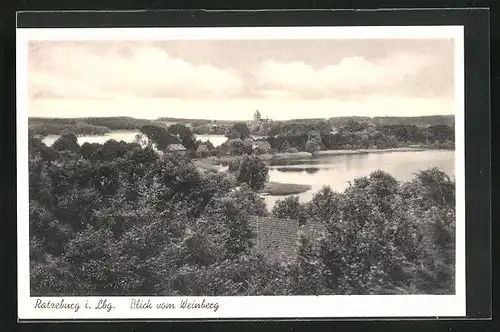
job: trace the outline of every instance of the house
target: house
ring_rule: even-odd
[[[186,154],[187,150],[182,144],[171,144],[167,146],[167,152],[171,152],[176,153],[183,156],[184,155]]]
[[[261,153],[268,153],[271,148],[271,146],[269,142],[264,140],[257,140],[259,141],[254,141],[252,144],[252,150]]]
[[[249,227],[255,235],[253,250],[262,254],[267,260],[288,262],[292,260],[296,259],[297,255],[299,231],[301,231],[312,240],[320,237],[328,232],[324,223],[313,221],[308,221],[305,225],[300,226],[298,220],[282,219],[271,217],[250,216],[249,221]]]

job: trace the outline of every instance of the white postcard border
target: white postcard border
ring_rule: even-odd
[[[462,317],[466,315],[465,289],[465,146],[464,57],[463,26],[389,26],[385,27],[295,27],[183,28],[118,28],[96,29],[17,29],[16,47],[17,101],[17,173],[18,253],[18,319],[50,320],[65,319],[141,319],[156,318],[171,319],[190,318],[194,319],[227,318],[302,318],[327,317],[335,318],[384,317]],[[456,295],[343,296],[270,296],[226,297],[30,297],[29,245],[28,152],[28,112],[27,71],[28,41],[39,40],[166,40],[265,39],[428,39],[449,38],[455,41],[455,119],[456,211]],[[37,301],[48,301],[78,304],[80,309],[36,309]],[[179,309],[182,300],[219,304],[217,309]],[[150,301],[153,308],[149,310],[130,308],[133,300]],[[173,303],[177,309],[156,309],[156,303]],[[110,302],[115,309],[107,311]],[[102,309],[95,309],[101,300]]]

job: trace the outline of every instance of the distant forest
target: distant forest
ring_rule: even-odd
[[[69,133],[73,133],[77,135],[102,135],[108,133],[113,130],[139,130],[142,126],[149,125],[164,126],[162,122],[153,120],[139,119],[128,117],[100,117],[78,118],[37,118],[29,118],[29,129],[34,134],[45,136],[46,135],[63,135]]]
[[[31,117],[29,120],[29,127],[32,133],[43,136],[48,135],[62,135],[68,133],[73,133],[77,135],[102,135],[108,133],[113,130],[139,130],[142,126],[151,125],[165,127],[172,123],[191,124],[195,133],[203,134],[207,125],[212,125],[214,121],[207,119],[191,119],[164,117],[159,118],[156,120],[138,119],[131,117],[99,117],[77,118],[43,118]],[[274,121],[273,123],[277,125],[290,124],[306,124],[310,125],[324,123],[334,127],[342,127],[347,125],[353,121],[371,124],[378,126],[391,126],[398,125],[423,127],[430,126],[454,126],[454,115],[440,116],[404,117],[334,117],[327,119],[301,119],[282,121]],[[233,125],[242,121],[224,121],[216,121],[217,125],[229,128]],[[221,133],[220,129],[217,133]]]

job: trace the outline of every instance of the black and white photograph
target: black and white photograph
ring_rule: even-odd
[[[432,308],[452,317],[465,311],[463,99],[463,32],[461,27],[317,27],[315,35],[299,28],[139,29],[102,29],[98,32],[82,29],[67,29],[56,34],[33,28],[18,37],[18,158],[25,158],[21,173],[19,236],[21,274],[27,275],[19,285],[19,294],[26,297],[25,315],[104,318],[135,317],[237,317],[242,305],[260,317],[369,316],[386,315],[391,309],[395,315],[426,315]]]

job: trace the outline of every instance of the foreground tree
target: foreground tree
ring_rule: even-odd
[[[100,146],[96,153],[95,157],[103,161],[110,161],[124,156],[127,151],[127,147],[116,140],[111,139],[107,141],[101,146]]]
[[[249,185],[251,189],[256,191],[261,190],[264,188],[269,178],[269,171],[267,166],[265,162],[257,156],[244,156],[239,167],[237,177],[237,181],[241,183],[245,183]]]
[[[300,225],[304,224],[307,219],[307,214],[305,205],[301,204],[298,196],[290,196],[282,200],[278,200],[272,210],[272,215],[277,218],[284,219],[298,220]]]
[[[195,137],[193,133],[189,128],[184,125],[180,124],[176,124],[169,126],[167,129],[167,133],[172,136],[177,137],[181,140],[180,141],[185,148],[189,150],[196,150],[197,146]]]
[[[80,147],[79,152],[84,158],[89,159],[95,158],[96,155],[101,146],[100,144],[96,143],[90,143],[86,142]]]
[[[451,294],[454,290],[454,241],[455,235],[454,182],[437,170],[428,170],[419,174],[414,180],[402,185],[385,172],[374,172],[368,177],[357,179],[344,193],[334,193],[327,187],[317,193],[309,204],[300,204],[298,199],[290,198],[276,205],[272,215],[300,220],[301,213],[317,222],[325,223],[327,231],[323,237],[314,238],[304,225],[298,238],[297,257],[274,263],[253,250],[254,236],[250,222],[254,216],[268,216],[264,199],[256,192],[267,180],[267,166],[258,157],[246,156],[235,174],[200,172],[190,161],[170,155],[159,156],[151,147],[113,142],[106,144],[105,158],[96,158],[95,154],[102,146],[85,145],[74,151],[64,148],[60,150],[50,149],[33,136],[29,142],[30,212],[30,281],[32,295],[99,296],[111,295],[218,296],[324,294]],[[241,176],[239,189],[234,175]]]
[[[150,142],[155,144],[156,148],[162,151],[166,149],[168,145],[173,144],[178,144],[182,141],[174,135],[169,134],[165,128],[157,126],[151,125],[145,125],[140,128],[140,132],[145,135]]]
[[[326,277],[327,271],[318,251],[318,247],[316,239],[311,239],[309,235],[302,229],[299,229],[297,243],[298,241],[297,256],[295,262],[289,267],[291,278],[289,286],[292,294],[297,295],[326,295],[332,292],[328,289],[326,285]]]
[[[72,133],[68,133],[63,135],[56,139],[57,140],[53,143],[52,148],[59,151],[67,151],[76,152],[80,148],[76,135]]]
[[[338,214],[340,210],[342,195],[333,191],[329,186],[324,186],[322,189],[315,193],[311,201],[306,205],[307,213],[311,219],[328,224],[332,219],[338,219]]]

